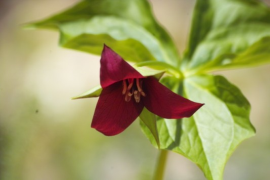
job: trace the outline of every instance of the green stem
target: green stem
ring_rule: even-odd
[[[164,150],[160,150],[160,152],[157,163],[155,173],[153,179],[154,180],[163,180],[165,170],[167,157],[168,153],[168,151]]]

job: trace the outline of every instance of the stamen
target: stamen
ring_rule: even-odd
[[[140,101],[140,94],[136,89],[134,92],[134,96],[135,102],[139,103]]]
[[[127,95],[129,94],[127,92],[125,96],[125,101],[128,102],[131,100],[131,96]]]
[[[133,85],[134,79],[129,79],[128,91],[129,90],[131,89]]]
[[[127,92],[128,96],[132,96],[133,94],[133,92],[128,92],[128,94]]]
[[[140,93],[142,90],[143,89],[139,86],[141,85],[139,79],[137,77],[136,82],[137,88]]]
[[[134,99],[136,103],[139,103],[142,95],[143,96],[145,97],[147,95],[143,92],[142,85],[142,80],[138,78],[134,79],[130,78],[132,79],[123,80],[123,88],[122,93],[125,97],[124,98],[126,102],[132,101],[131,100],[132,96],[134,95]],[[136,84],[134,85],[135,82],[134,82],[136,79]]]
[[[123,95],[126,94],[127,89],[127,85],[126,80],[123,80],[123,89],[122,93]]]
[[[136,80],[136,82],[137,88],[141,95],[145,97],[147,95],[143,92],[142,87],[142,81],[139,81],[138,77]]]

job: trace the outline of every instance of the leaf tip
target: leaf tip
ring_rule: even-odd
[[[34,25],[36,24],[23,24],[22,27],[22,29],[29,30],[33,30],[38,28]]]
[[[76,97],[72,97],[71,100],[75,100],[85,98],[84,96],[74,96]]]

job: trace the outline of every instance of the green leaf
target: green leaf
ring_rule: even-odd
[[[149,3],[145,0],[84,0],[73,7],[61,13],[44,20],[29,25],[26,27],[37,28],[50,28],[60,30],[61,35],[60,40],[60,44],[65,47],[96,54],[100,54],[104,43],[106,44],[118,52],[124,59],[136,62],[154,60],[163,61],[174,65],[179,63],[179,59],[177,51],[171,39],[164,29],[157,23],[153,16]]]
[[[234,62],[232,67],[231,65],[231,64],[224,65],[224,67],[228,68],[233,67],[234,68],[239,66],[240,68],[242,64],[245,64],[247,66],[253,66],[255,63],[259,65],[262,64],[264,64],[270,62],[270,54],[269,56],[270,48],[270,37],[266,37],[255,43],[251,46],[245,51],[234,58]]]
[[[157,79],[160,79],[165,72],[164,70],[157,70],[146,67],[139,67],[135,66],[134,69],[136,69],[140,74],[144,76],[144,77],[153,76]]]
[[[88,98],[95,97],[99,97],[102,91],[102,87],[100,86],[101,85],[97,86],[91,89],[86,92],[83,93],[78,96],[71,98],[73,99],[77,99]]]
[[[159,135],[157,130],[157,126],[156,124],[157,122],[156,115],[152,113],[145,108],[144,108],[141,114],[140,115],[140,124],[143,130],[144,129],[145,136],[149,136],[153,138],[149,138],[149,139],[153,145],[157,148],[159,148],[160,145],[159,140]]]
[[[194,12],[192,27],[188,48],[185,55],[185,61],[182,68],[188,71],[206,71],[230,68],[252,66],[270,62],[269,60],[270,52],[268,49],[270,45],[269,41],[270,35],[270,9],[260,1],[256,0],[198,0]],[[253,55],[254,46],[257,47],[256,55]],[[249,56],[260,57],[260,59],[248,58]]]
[[[179,120],[159,119],[157,122],[160,144],[160,148],[174,151],[183,155],[198,165],[203,171],[208,180],[222,180],[224,167],[229,157],[236,147],[238,145],[244,140],[254,135],[255,131],[249,120],[250,105],[249,103],[238,88],[231,84],[222,76],[202,75],[187,78],[184,82],[184,86],[178,86],[183,88],[183,92],[187,98],[199,102],[206,104],[190,118],[186,118]],[[147,132],[146,127],[142,127],[142,129]],[[151,140],[152,136],[146,136]]]
[[[170,74],[178,78],[183,78],[183,75],[181,71],[180,71],[176,68],[175,67],[164,62],[150,61],[142,61],[144,62],[136,63],[135,66],[140,67],[147,67],[158,70],[161,70],[165,72],[165,71]]]

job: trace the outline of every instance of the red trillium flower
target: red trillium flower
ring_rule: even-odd
[[[100,74],[100,82],[102,89],[95,111],[91,127],[94,128],[104,134],[110,136],[118,134],[125,130],[140,114],[145,106],[150,112],[151,112],[161,117],[169,119],[179,119],[185,117],[189,117],[199,109],[203,104],[193,102],[176,94],[160,83],[155,77],[151,76],[145,77],[136,70],[124,60],[116,53],[108,47],[104,46],[100,62],[101,63]]]

